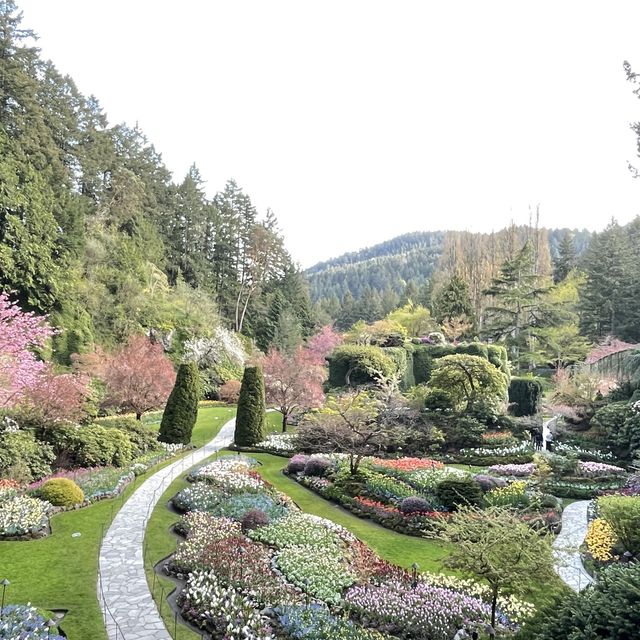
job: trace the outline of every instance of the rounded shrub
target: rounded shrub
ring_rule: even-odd
[[[508,482],[503,478],[499,478],[492,476],[484,474],[479,474],[474,476],[474,480],[478,483],[484,494],[494,489],[506,486]]]
[[[84,494],[81,488],[72,480],[65,478],[55,478],[47,481],[40,487],[39,494],[42,499],[49,502],[55,506],[71,507],[84,501]]]
[[[483,501],[483,495],[480,485],[475,479],[465,476],[455,477],[444,479],[436,488],[436,494],[439,501],[445,508],[452,510],[462,505],[481,505]]]
[[[419,496],[413,496],[402,499],[398,509],[403,513],[407,514],[418,513],[424,513],[433,511],[432,505],[425,499]]]
[[[316,476],[320,477],[324,476],[326,472],[329,468],[331,466],[331,462],[327,459],[323,458],[310,458],[307,462],[304,467],[304,476]]]
[[[292,457],[289,461],[286,469],[287,473],[291,473],[293,474],[303,472],[308,461],[309,461],[309,457],[305,455],[301,454],[297,454]]]
[[[255,529],[258,527],[269,525],[269,516],[263,511],[259,509],[249,509],[244,515],[241,520],[241,527],[243,532]]]

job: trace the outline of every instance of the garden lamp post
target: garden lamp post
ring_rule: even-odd
[[[6,588],[10,585],[10,581],[9,580],[5,578],[0,583],[2,586],[2,599],[0,607],[0,620],[2,619],[4,614],[5,598]]]
[[[418,582],[418,575],[419,566],[418,564],[414,562],[411,566],[412,574],[412,587],[414,590],[417,586]]]
[[[629,563],[632,559],[633,555],[630,551],[626,550],[622,555],[622,561],[625,563]]]

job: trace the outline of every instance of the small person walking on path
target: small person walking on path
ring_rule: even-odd
[[[546,433],[545,447],[547,451],[551,453],[553,449],[553,438],[554,438],[553,434],[551,430],[548,430],[547,435]]]

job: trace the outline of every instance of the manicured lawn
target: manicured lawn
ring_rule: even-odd
[[[30,603],[45,610],[64,609],[69,611],[61,626],[71,640],[106,640],[101,611],[97,598],[96,589],[99,548],[103,533],[108,527],[113,517],[133,491],[147,476],[179,458],[175,458],[157,466],[128,486],[123,495],[115,499],[102,501],[80,510],[67,512],[54,516],[51,521],[53,535],[40,540],[14,542],[0,541],[0,579],[7,577],[11,583],[6,593],[8,603]],[[219,407],[200,408],[198,421],[194,431],[193,443],[200,446],[215,436],[219,429],[234,413],[235,408]],[[71,537],[74,532],[81,533],[79,537]]]
[[[282,433],[282,414],[278,411],[271,411],[266,414],[266,429],[267,433]],[[295,428],[288,426],[286,431],[291,431]]]
[[[447,464],[448,467],[454,468],[476,474],[480,474],[486,472],[487,467],[478,466],[463,464]]]
[[[366,543],[383,558],[399,566],[410,567],[415,561],[424,570],[440,572],[442,568],[442,561],[447,555],[446,546],[441,543],[393,532],[373,522],[358,517],[319,496],[281,473],[286,463],[285,459],[267,454],[250,454],[262,463],[258,470],[263,477],[292,498],[303,511],[327,518],[345,527]]]

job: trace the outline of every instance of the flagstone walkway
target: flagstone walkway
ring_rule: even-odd
[[[579,592],[593,582],[593,578],[585,571],[579,552],[579,548],[585,538],[588,526],[587,511],[590,500],[580,500],[572,503],[565,508],[562,515],[562,528],[554,543],[555,570],[563,581],[574,591]]]
[[[143,554],[143,545],[146,526],[153,509],[168,486],[187,469],[205,459],[232,442],[235,425],[235,417],[224,424],[217,436],[207,444],[178,461],[160,470],[145,481],[128,499],[115,517],[102,542],[99,559],[98,598],[104,614],[109,640],[171,640],[150,593],[145,574]]]

